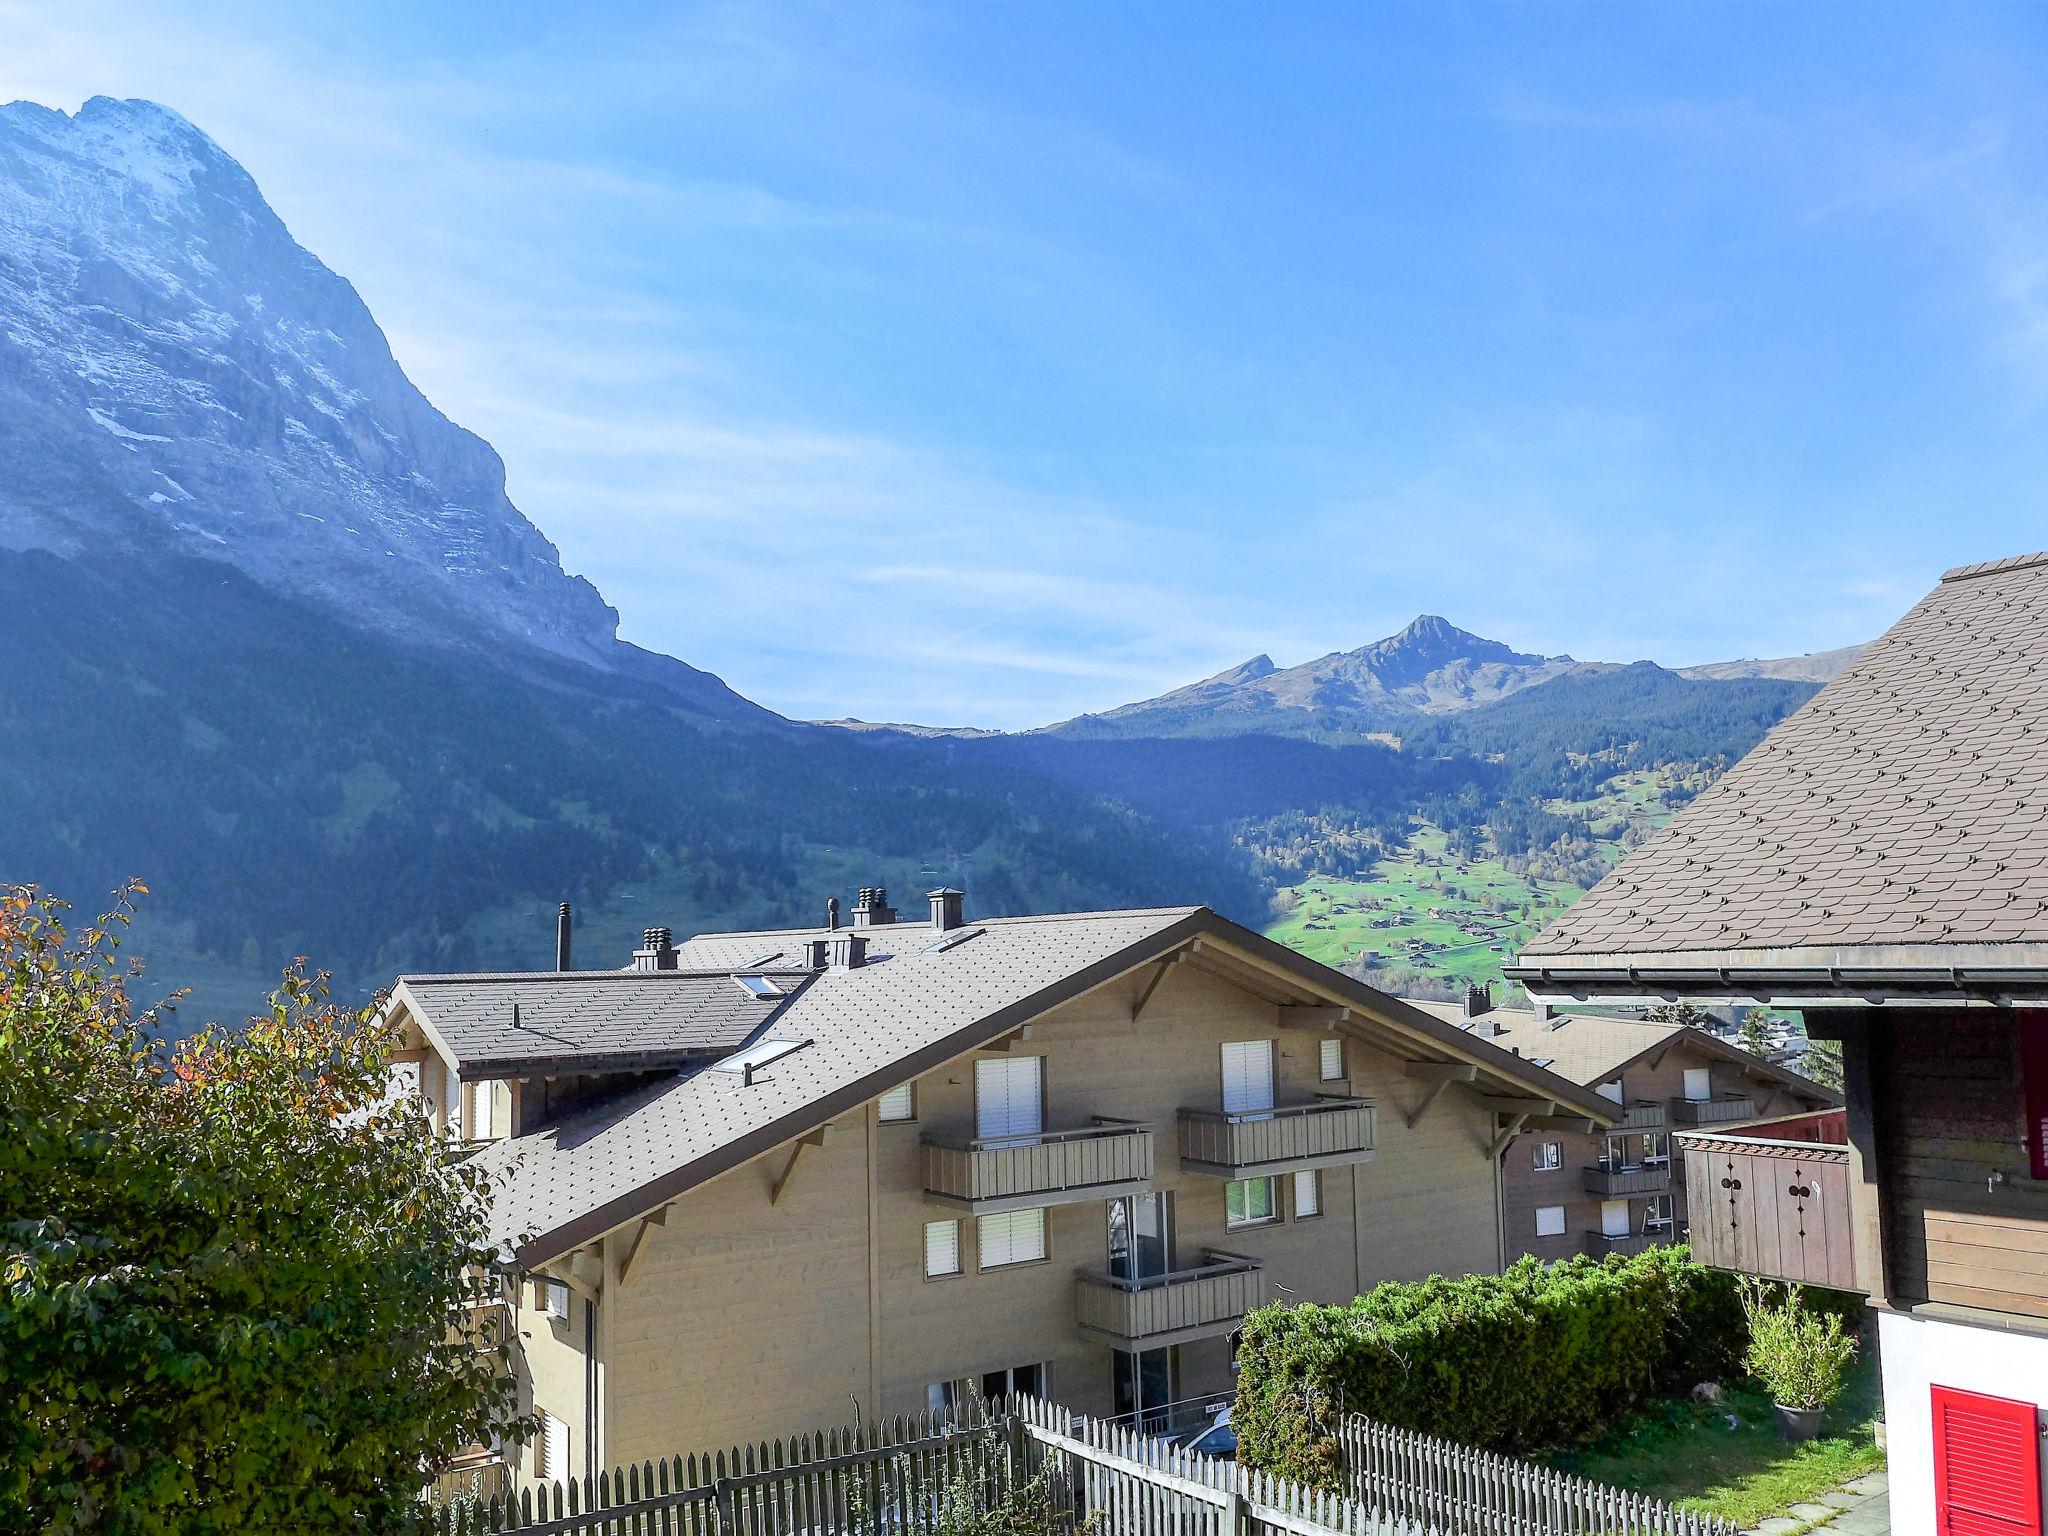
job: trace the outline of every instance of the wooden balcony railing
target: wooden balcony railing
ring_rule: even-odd
[[[1661,1101],[1636,1101],[1629,1104],[1623,1117],[1614,1128],[1615,1132],[1661,1130],[1666,1126],[1668,1117],[1666,1104]]]
[[[1670,1112],[1673,1123],[1686,1126],[1699,1126],[1735,1123],[1756,1118],[1755,1101],[1750,1095],[1726,1094],[1703,1100],[1675,1098],[1670,1101]]]
[[[1151,1125],[1099,1117],[1088,1127],[1001,1138],[955,1139],[927,1135],[921,1144],[924,1189],[931,1198],[982,1213],[1110,1198],[1150,1188],[1155,1165],[1155,1132]]]
[[[1323,1096],[1313,1101],[1251,1111],[1230,1112],[1187,1108],[1178,1111],[1180,1154],[1183,1169],[1231,1179],[1367,1161],[1374,1155],[1374,1112],[1370,1100]]]
[[[1849,1194],[1849,1150],[1844,1146],[1698,1133],[1682,1136],[1690,1240],[1694,1257],[1707,1266],[1847,1291],[1868,1289],[1856,1274]]]
[[[1270,1300],[1269,1277],[1258,1259],[1210,1249],[1199,1266],[1135,1280],[1119,1279],[1102,1270],[1082,1270],[1076,1274],[1076,1321],[1081,1330],[1107,1338],[1122,1348],[1153,1348],[1235,1332],[1245,1315]]]
[[[1675,1223],[1667,1223],[1657,1227],[1621,1235],[1612,1235],[1588,1230],[1584,1235],[1584,1251],[1596,1257],[1617,1254],[1627,1256],[1639,1254],[1652,1247],[1674,1243],[1681,1240],[1681,1234]]]
[[[1625,1166],[1595,1165],[1584,1168],[1584,1189],[1591,1194],[1608,1198],[1624,1196],[1660,1193],[1670,1187],[1672,1175],[1668,1161]]]

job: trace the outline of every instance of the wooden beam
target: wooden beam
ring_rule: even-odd
[[[1404,1116],[1408,1128],[1413,1129],[1436,1102],[1452,1079],[1439,1079],[1431,1085],[1414,1110]]]
[[[1511,1116],[1508,1124],[1496,1138],[1492,1145],[1490,1153],[1491,1158],[1496,1161],[1503,1155],[1513,1141],[1522,1131],[1529,1117],[1526,1113],[1518,1113]]]
[[[822,1127],[796,1140],[781,1172],[774,1181],[771,1191],[771,1205],[779,1204],[802,1155],[808,1147],[823,1145],[825,1131]]]
[[[1192,951],[1183,949],[1163,959],[1152,976],[1142,987],[1131,1011],[1131,1021],[1135,1023],[1139,1021],[1161,985],[1176,967],[1188,959]]]
[[[1588,1117],[1569,1115],[1530,1116],[1524,1128],[1551,1130],[1584,1134],[1596,1134],[1596,1123]]]
[[[651,1228],[656,1225],[665,1224],[667,1209],[665,1205],[657,1212],[641,1219],[636,1228],[631,1246],[624,1255],[620,1265],[618,1282],[621,1287],[629,1280],[639,1255],[646,1247]]]
[[[1545,1098],[1505,1096],[1485,1096],[1479,1101],[1486,1108],[1498,1114],[1528,1116],[1553,1114],[1560,1108],[1555,1101]]]
[[[1282,1027],[1325,1028],[1339,1025],[1350,1019],[1352,1011],[1349,1007],[1301,1004],[1281,1004],[1279,1010]]]
[[[1476,1064],[1455,1062],[1411,1061],[1404,1066],[1405,1075],[1411,1078],[1440,1085],[1452,1082],[1474,1082],[1480,1070]]]
[[[1883,1207],[1876,1087],[1885,1078],[1891,1027],[1889,1018],[1860,1019],[1832,1034],[1816,1034],[1813,1029],[1814,1017],[1827,1015],[1818,1009],[1806,1014],[1810,1037],[1841,1039],[1849,1154],[1848,1180],[1851,1211],[1854,1280],[1874,1304],[1888,1305],[1890,1288],[1889,1243]]]
[[[594,1305],[600,1298],[600,1284],[588,1278],[577,1270],[576,1261],[584,1251],[579,1248],[553,1265],[544,1266],[540,1272],[552,1279],[560,1280],[572,1291]]]

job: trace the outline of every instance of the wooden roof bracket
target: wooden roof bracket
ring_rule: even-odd
[[[1153,974],[1141,988],[1132,1008],[1131,1020],[1134,1024],[1138,1022],[1161,985],[1177,966],[1190,959],[1200,950],[1200,940],[1193,940],[1185,947],[1160,960]]]
[[[1490,1149],[1490,1157],[1496,1161],[1505,1153],[1512,1142],[1522,1131],[1530,1116],[1525,1112],[1518,1112],[1509,1117],[1509,1123],[1496,1137]]]
[[[810,1146],[821,1146],[824,1141],[825,1129],[821,1127],[797,1140],[793,1146],[780,1174],[774,1180],[770,1194],[771,1205],[778,1205],[788,1186],[803,1153]]]
[[[1453,1082],[1476,1082],[1479,1069],[1475,1063],[1408,1062],[1405,1069],[1406,1075],[1430,1085],[1415,1109],[1404,1116],[1407,1126],[1412,1130],[1433,1106],[1446,1088]]]

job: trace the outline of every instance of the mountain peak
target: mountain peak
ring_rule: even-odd
[[[1246,661],[1203,680],[1201,686],[1220,685],[1233,686],[1257,681],[1274,674],[1278,669],[1268,654],[1262,653]]]

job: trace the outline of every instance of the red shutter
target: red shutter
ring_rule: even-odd
[[[2031,1011],[2019,1014],[2022,1046],[2022,1068],[2031,1174],[2038,1179],[2048,1179],[2048,1013]]]
[[[2026,1403],[1938,1386],[1932,1388],[1933,1439],[1938,1536],[2043,1536],[2036,1406]]]

